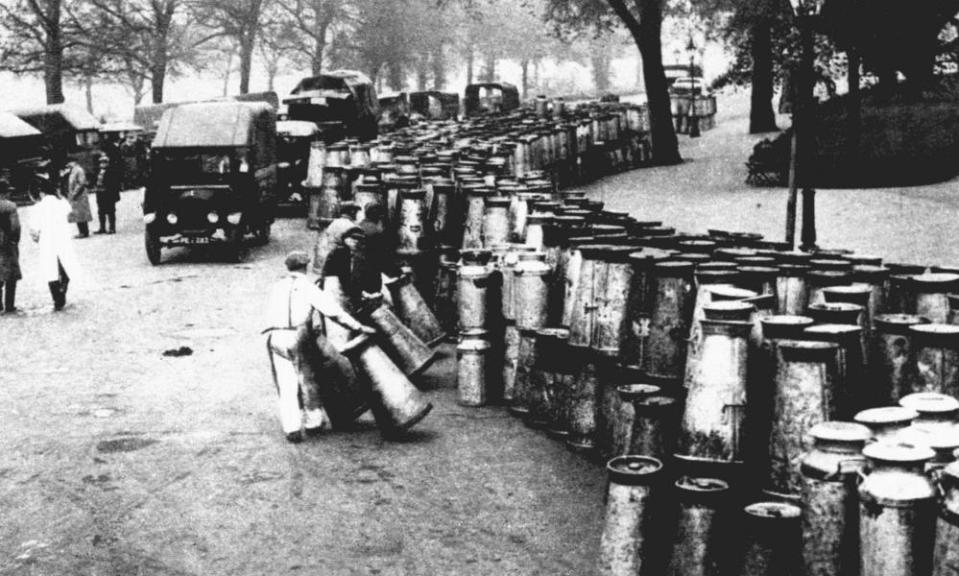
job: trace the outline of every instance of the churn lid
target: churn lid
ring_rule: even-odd
[[[755,291],[739,288],[734,286],[721,285],[708,288],[713,302],[726,301],[734,301],[757,297],[758,295]]]
[[[647,485],[659,479],[663,466],[662,462],[656,458],[645,456],[628,455],[615,457],[606,464],[610,482],[622,485]]]
[[[753,267],[761,267],[767,269],[771,269],[775,270],[776,262],[775,258],[768,256],[745,256],[743,257],[735,257],[734,261],[742,267],[746,266]]]
[[[868,303],[872,293],[871,287],[863,285],[851,285],[847,286],[835,286],[824,288],[823,293],[825,300],[830,303],[851,303],[864,306]]]
[[[727,497],[729,490],[729,484],[723,480],[717,478],[684,476],[675,481],[675,487],[681,500],[689,502],[697,502],[707,504],[719,504],[719,501]]]
[[[917,324],[909,326],[910,334],[916,337],[917,341],[932,347],[955,347],[959,346],[959,325],[939,324],[931,323],[929,324]]]
[[[805,328],[804,332],[810,339],[841,343],[853,338],[857,339],[861,336],[862,329],[859,325],[849,324],[830,323],[811,326]]]
[[[708,254],[693,252],[680,252],[674,256],[675,259],[690,262],[699,265],[705,264],[710,262],[711,258]],[[713,270],[708,272],[713,273]]]
[[[936,273],[930,272],[911,276],[910,281],[914,288],[931,290],[936,291],[950,291],[959,287],[959,274],[949,273]]]
[[[722,247],[716,249],[714,252],[714,256],[718,258],[729,258],[731,259],[753,257],[758,255],[756,249],[737,247]]]
[[[798,521],[802,510],[797,506],[791,504],[779,502],[760,502],[748,505],[743,509],[748,518],[768,522],[791,522]]]
[[[931,460],[935,457],[935,453],[930,447],[900,442],[876,442],[866,446],[863,450],[863,455],[872,460],[897,464],[912,464],[919,463]]]
[[[703,305],[703,309],[706,319],[713,320],[740,321],[748,321],[756,306],[741,300],[726,300],[722,301],[711,302]]]
[[[927,269],[925,265],[901,263],[886,263],[884,267],[888,268],[893,275],[915,275],[924,273]]]
[[[658,386],[642,383],[634,383],[630,384],[617,385],[617,391],[621,399],[625,401],[632,401],[637,400],[660,393],[662,389]]]
[[[827,421],[815,425],[808,430],[808,434],[816,441],[857,444],[864,446],[867,441],[872,437],[872,433],[868,427],[857,423],[841,421]]]
[[[863,311],[863,306],[846,302],[823,302],[810,305],[807,310],[808,314],[816,320],[821,322],[836,323],[845,323],[854,324],[858,323],[859,316]]]
[[[889,278],[891,271],[887,268],[880,266],[856,264],[853,269],[853,280],[856,282],[862,282],[868,284],[877,284],[883,282]]]
[[[801,337],[803,332],[806,327],[813,325],[814,319],[805,316],[791,315],[774,315],[759,319],[762,325],[763,337],[766,339],[795,339]]]
[[[485,206],[489,207],[500,208],[507,208],[510,206],[511,202],[510,198],[503,196],[488,196],[484,198]]]
[[[845,259],[836,259],[814,258],[809,261],[810,266],[815,270],[824,271],[838,271],[847,272],[851,271],[853,267],[853,263]]]
[[[907,426],[918,417],[918,413],[911,409],[898,406],[887,406],[885,407],[871,408],[858,412],[854,417],[855,422],[862,424],[868,427],[872,430],[879,428],[883,428],[896,426],[903,427]]]
[[[905,335],[910,333],[909,326],[931,323],[928,319],[917,315],[909,314],[882,314],[874,317],[873,322],[876,331],[882,333]]]
[[[950,415],[955,415],[959,410],[959,400],[949,395],[936,392],[917,392],[902,397],[899,401],[900,406],[913,410],[918,413],[920,417],[927,417],[940,418]]]

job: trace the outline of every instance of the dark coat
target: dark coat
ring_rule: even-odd
[[[323,270],[323,276],[336,276],[339,280],[343,290],[349,302],[350,312],[356,312],[361,309],[363,302],[363,292],[378,293],[382,287],[380,273],[373,269],[365,258],[364,251],[360,250],[354,255],[347,246],[340,246],[332,251],[327,258]]]
[[[19,242],[21,234],[21,229],[16,204],[8,200],[0,199],[0,282],[18,281],[22,276],[19,264]]]
[[[384,232],[379,232],[377,224],[363,219],[358,225],[363,231],[365,235],[364,249],[365,257],[378,274],[384,274],[390,277],[397,277],[402,274],[395,255],[395,242],[391,242]]]

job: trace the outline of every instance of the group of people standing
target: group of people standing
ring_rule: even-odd
[[[307,272],[311,259],[305,251],[292,251],[286,259],[287,274],[274,284],[267,301],[266,342],[271,371],[278,394],[281,426],[288,442],[300,442],[304,434],[313,435],[330,426],[330,420],[323,407],[324,387],[332,384],[332,379],[349,377],[349,361],[325,338],[323,317],[357,332],[373,334],[376,330],[363,323],[369,310],[369,303],[377,300],[382,291],[383,277],[394,278],[401,274],[392,243],[386,237],[386,208],[376,203],[361,207],[347,201],[340,207],[340,215],[319,233],[311,268],[320,277],[310,282]],[[336,277],[343,294],[342,302],[323,289],[324,278]]]
[[[123,159],[117,142],[111,136],[104,136],[93,185],[96,195],[99,226],[95,234],[114,234],[116,230],[116,204],[120,198],[120,191],[124,180],[123,173]],[[89,199],[89,190],[92,185],[78,159],[70,158],[59,176],[60,195],[69,201],[71,209],[68,220],[78,226],[78,238],[86,238],[90,235],[88,223],[93,220]]]
[[[40,188],[41,198],[35,206],[30,232],[39,249],[39,258],[36,268],[47,282],[56,312],[65,308],[68,285],[78,266],[70,241],[69,223],[76,224],[78,231],[77,238],[87,238],[90,233],[88,223],[93,219],[89,199],[90,183],[83,167],[77,158],[69,158],[61,169],[56,162],[50,162],[50,170],[46,175],[46,185]],[[21,236],[21,227],[17,206],[10,198],[12,191],[8,183],[0,179],[0,291],[2,295],[2,311],[7,314],[16,312],[16,286],[22,275],[19,259],[19,244]],[[99,154],[95,185],[99,222],[96,234],[116,234],[116,204],[119,199],[123,180],[122,159],[116,141],[106,138]]]

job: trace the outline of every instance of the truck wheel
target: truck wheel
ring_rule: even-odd
[[[248,250],[244,243],[244,236],[243,225],[231,228],[227,235],[227,242],[230,260],[235,263],[242,263],[246,258]]]
[[[256,240],[258,245],[264,245],[268,244],[271,236],[271,229],[272,223],[266,222],[256,227],[255,232]]]
[[[155,266],[161,264],[161,245],[159,235],[147,227],[145,231],[145,246],[147,257],[150,263]]]

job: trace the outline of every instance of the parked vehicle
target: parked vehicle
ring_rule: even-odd
[[[459,95],[455,93],[445,93],[437,91],[421,91],[410,93],[409,98],[410,113],[415,118],[419,117],[428,120],[456,120],[459,114],[460,100]]]
[[[388,131],[408,126],[410,122],[410,107],[407,93],[401,92],[402,93],[386,96],[382,96],[378,99],[380,111],[378,122],[379,129],[383,131]]]
[[[144,131],[142,127],[131,122],[116,121],[102,124],[100,130],[102,138],[113,140],[119,149],[123,163],[122,177],[123,176],[122,186],[123,190],[139,187],[145,183],[148,173],[148,161],[147,146],[143,141],[142,136]]]
[[[278,209],[293,211],[300,215],[305,214],[306,206],[306,198],[303,192],[302,183],[306,179],[312,142],[319,137],[319,128],[312,122],[289,120],[277,121],[278,165],[277,191]]]
[[[350,137],[362,140],[371,140],[376,138],[378,131],[377,124],[380,110],[376,92],[369,78],[360,72],[345,70],[336,70],[316,76],[305,78],[298,83],[289,97],[283,100],[287,107],[286,117],[290,120],[299,120],[313,122],[319,127],[322,140],[329,143]]]
[[[14,114],[41,132],[46,146],[55,157],[50,159],[57,163],[63,163],[66,157],[76,159],[88,174],[94,174],[97,168],[97,163],[100,123],[84,109],[66,104],[56,104],[12,110]]]
[[[519,93],[517,87],[511,84],[502,82],[500,83],[483,83],[471,84],[466,87],[464,102],[464,113],[467,117],[485,114],[491,114],[507,112],[518,108],[520,104]]]
[[[234,260],[239,261],[245,257],[245,235],[251,234],[262,243],[268,242],[276,204],[275,189],[277,178],[275,109],[264,102],[223,102],[186,104],[167,110],[161,119],[151,152],[151,178],[146,187],[144,198],[145,246],[148,259],[153,265],[160,264],[162,247],[220,243],[227,245]]]
[[[13,199],[20,204],[29,204],[38,200],[41,183],[38,173],[47,153],[45,149],[41,132],[11,113],[0,112],[0,177],[10,185],[13,191]]]

